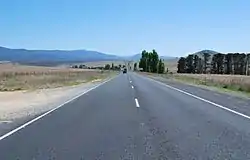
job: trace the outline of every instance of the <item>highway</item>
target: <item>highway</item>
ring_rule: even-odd
[[[91,160],[98,159],[113,160],[136,160],[197,159],[250,159],[250,116],[249,100],[244,100],[218,93],[178,83],[168,83],[167,85],[137,74],[130,72],[126,74],[121,74],[64,105],[33,121],[24,127],[17,130],[0,138],[0,160],[45,160],[49,159],[68,160],[78,160],[82,159]]]

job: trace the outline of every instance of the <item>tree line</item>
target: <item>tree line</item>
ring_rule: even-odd
[[[73,65],[72,68],[87,69],[92,69],[107,70],[118,70],[116,71],[120,70],[123,66],[124,69],[125,65],[120,65],[122,64],[116,65],[115,66],[113,62],[110,66],[110,64],[106,64],[103,66],[93,66],[89,67],[83,64],[77,65]]]
[[[232,53],[224,54],[220,53],[211,55],[208,53],[204,53],[200,56],[192,54],[191,54],[186,57],[182,57],[179,59],[177,69],[178,67],[178,73],[202,73],[207,74],[205,73],[218,74],[230,74],[245,75],[249,75],[249,68],[250,54],[240,53]]]
[[[125,68],[125,65],[120,65],[122,64],[116,65],[115,66],[113,62],[110,66],[110,64],[107,64],[104,66],[104,70],[120,70],[121,68]]]
[[[142,68],[142,71],[146,72],[157,73],[164,73],[165,71],[165,66],[162,59],[160,59],[158,53],[154,50],[151,51],[153,52],[148,52],[145,50],[143,50],[141,54],[141,58],[139,62],[139,68]]]

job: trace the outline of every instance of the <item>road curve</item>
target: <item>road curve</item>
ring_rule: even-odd
[[[57,109],[40,119],[0,141],[0,159],[36,160],[55,159],[63,160],[74,159],[136,159],[140,160],[163,159],[250,159],[250,120],[242,116],[233,113],[201,100],[168,87],[137,74],[134,73],[120,74],[119,76]],[[223,106],[227,107],[224,99],[221,99]]]

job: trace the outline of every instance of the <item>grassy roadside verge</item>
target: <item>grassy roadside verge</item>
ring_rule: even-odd
[[[250,77],[246,76],[238,75],[215,75],[195,74],[162,74],[142,73],[145,75],[149,76],[153,78],[160,78],[169,81],[176,81],[178,82],[196,86],[204,88],[211,90],[214,90],[222,93],[233,94],[236,96],[245,97],[250,97]]]
[[[117,72],[111,71],[88,70],[80,70],[64,69],[60,69],[58,70],[39,71],[19,72],[4,72],[0,73],[0,91],[7,91],[28,90],[42,89],[51,88],[56,88],[66,86],[78,85],[79,84],[94,81],[102,80],[113,76],[117,74]]]

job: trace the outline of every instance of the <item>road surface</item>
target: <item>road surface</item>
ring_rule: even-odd
[[[163,159],[250,159],[250,120],[248,116],[250,112],[246,108],[242,103],[236,102],[236,98],[228,98],[224,95],[205,90],[200,91],[198,96],[191,92],[198,93],[199,89],[194,87],[189,87],[179,84],[173,84],[167,86],[163,84],[134,73],[122,74],[85,94],[42,117],[29,123],[25,128],[20,128],[11,133],[0,140],[0,160],[38,160],[57,159],[61,160],[100,159],[114,160],[121,159],[142,160]],[[249,104],[249,100],[242,100],[245,104]],[[208,96],[207,100],[204,96]]]

